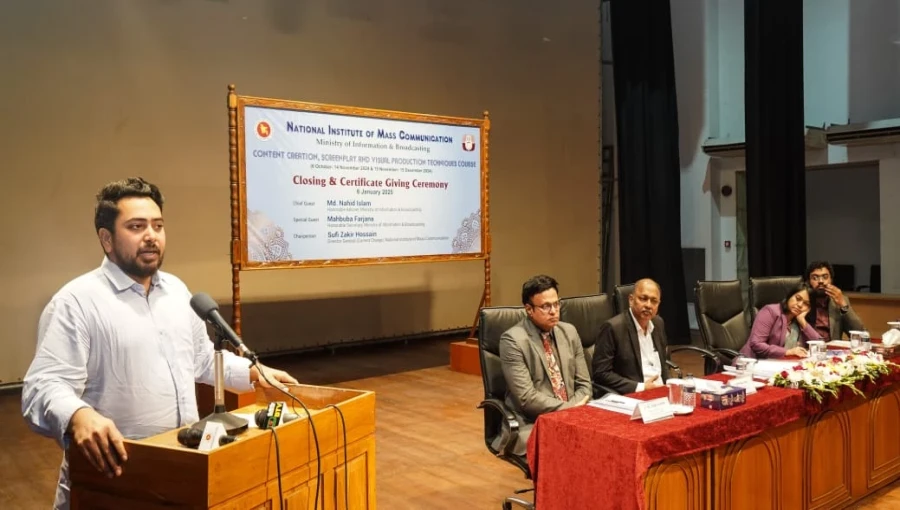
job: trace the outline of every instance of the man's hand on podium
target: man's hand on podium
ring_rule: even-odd
[[[262,366],[266,377],[269,381],[261,377],[259,370],[256,366],[250,368],[250,377],[251,383],[257,383],[264,388],[272,388],[272,384],[268,383],[270,381],[275,384],[281,383],[282,385],[282,389],[284,389],[283,384],[298,384],[297,380],[286,372],[268,367],[258,363],[258,365]]]
[[[97,470],[104,473],[110,478],[121,475],[122,471],[122,465],[127,459],[122,435],[111,420],[103,416],[90,407],[84,407],[75,412],[70,421],[70,429],[74,442],[82,453]]]

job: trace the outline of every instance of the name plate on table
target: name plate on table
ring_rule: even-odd
[[[220,438],[226,435],[226,431],[222,423],[215,421],[208,421],[205,425],[202,438],[198,448],[199,451],[210,451],[218,447]]]
[[[745,388],[746,392],[746,395],[751,395],[756,393],[758,388],[765,386],[765,384],[753,380],[753,378],[749,376],[739,376],[728,381],[728,386]]]
[[[631,417],[631,420],[641,419],[645,424],[672,418],[674,417],[673,411],[666,397],[661,398],[648,401],[642,401],[638,403]]]
[[[588,405],[593,407],[631,416],[634,414],[637,406],[642,401],[629,397],[609,393],[598,399],[591,401]]]

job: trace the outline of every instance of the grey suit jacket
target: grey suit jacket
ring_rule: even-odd
[[[634,393],[638,383],[644,382],[641,354],[636,327],[630,312],[627,308],[624,312],[608,320],[602,326],[596,342],[593,360],[593,381],[609,388],[621,394]],[[652,337],[655,348],[659,355],[661,366],[661,378],[664,383],[668,378],[667,361],[667,342],[663,318],[658,316],[651,319],[654,326]]]
[[[569,402],[563,402],[555,396],[549,376],[549,370],[539,330],[527,316],[503,334],[499,343],[499,353],[503,372],[507,387],[506,404],[516,416],[519,423],[519,436],[513,451],[516,455],[524,455],[533,423],[541,414],[571,407],[573,403],[591,395],[592,389],[581,340],[575,328],[571,324],[560,322],[553,329],[552,334],[556,341],[558,356],[557,362],[564,381]]]
[[[830,340],[840,340],[845,332],[849,336],[849,331],[861,330],[865,330],[864,324],[852,308],[848,296],[843,296],[849,309],[846,313],[841,313],[840,307],[830,298],[827,300],[828,304],[828,309],[830,333]],[[815,306],[813,306],[807,316],[807,322],[814,327],[816,323],[816,315],[817,311]]]

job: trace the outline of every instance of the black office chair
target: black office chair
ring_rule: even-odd
[[[766,305],[781,302],[788,290],[800,284],[803,280],[802,276],[773,276],[769,277],[753,277],[749,279],[749,292],[748,299],[750,303],[750,321],[748,326],[751,326],[759,310]]]
[[[695,290],[695,310],[702,338],[706,349],[715,353],[726,363],[730,363],[740,355],[739,351],[747,341],[750,334],[750,330],[743,301],[743,296],[739,279],[730,281],[698,281]]]
[[[635,284],[630,284],[618,285],[614,287],[615,309],[616,314],[619,314],[626,310],[629,306],[629,296],[634,292]]]
[[[678,365],[671,361],[670,357],[673,353],[687,350],[696,352],[705,358],[704,367],[706,375],[719,371],[721,364],[718,357],[713,353],[705,349],[693,346],[686,345],[682,346],[669,346],[666,361],[667,366],[680,378],[683,374],[681,369]],[[635,284],[628,284],[618,285],[614,287],[614,292],[616,308],[616,315],[624,312],[629,306],[629,296],[634,292]]]
[[[592,364],[594,349],[602,324],[616,314],[612,299],[606,294],[561,298],[560,321],[572,324],[575,328],[581,340],[588,372],[592,374]],[[592,381],[593,394],[595,397],[613,391],[609,388],[598,384]]]
[[[479,353],[484,390],[484,399],[477,407],[484,410],[484,432],[485,444],[492,454],[518,467],[524,474],[527,479],[531,479],[530,469],[525,459],[513,453],[513,448],[518,440],[518,422],[515,416],[505,403],[507,388],[499,356],[499,342],[503,333],[527,316],[523,306],[517,307],[487,307],[481,309],[478,333]],[[506,498],[503,503],[504,510],[510,510],[514,504],[533,510],[534,504],[517,497],[512,496]],[[515,490],[515,494],[520,494],[534,489]]]
[[[856,287],[856,279],[855,266],[850,264],[832,264],[834,272],[833,279],[833,284],[839,288],[846,291],[853,291]]]
[[[867,290],[871,293],[881,293],[881,268],[880,264],[872,264],[870,267],[870,272],[869,285],[865,285],[857,286],[854,290],[857,292],[861,292]]]

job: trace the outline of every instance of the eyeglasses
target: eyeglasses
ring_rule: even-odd
[[[812,282],[823,281],[827,281],[830,279],[830,275],[826,274],[822,274],[820,275],[810,275],[810,281]]]
[[[545,303],[539,306],[531,304],[534,308],[539,309],[543,312],[548,314],[554,309],[560,309],[561,304],[560,301],[558,301],[551,303]]]

